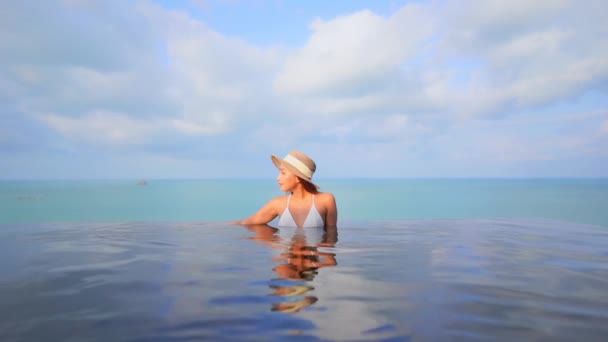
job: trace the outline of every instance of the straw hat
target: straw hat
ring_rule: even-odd
[[[319,186],[312,182],[312,177],[316,169],[316,165],[314,161],[304,153],[294,150],[293,150],[282,159],[280,159],[274,155],[271,155],[272,162],[278,169],[281,165],[297,176],[302,179],[319,189]]]

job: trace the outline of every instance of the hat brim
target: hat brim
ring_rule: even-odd
[[[313,185],[319,191],[320,187],[307,177],[295,167],[289,163],[281,159],[275,155],[271,155],[271,159],[276,168],[278,169],[282,166],[289,170],[292,173],[302,180]]]

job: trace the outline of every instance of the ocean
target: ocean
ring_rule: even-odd
[[[323,190],[335,193],[340,218],[336,230],[279,228],[274,224],[243,227],[226,223],[250,215],[271,198],[281,194],[274,180],[148,180],[147,185],[137,185],[137,180],[56,181],[0,181],[0,340],[5,341],[253,341],[284,340],[319,341],[415,341],[476,340],[605,341],[608,331],[608,179],[359,179],[318,181]]]
[[[571,222],[608,226],[608,179],[359,179],[320,181],[321,191],[331,192],[336,196],[340,223],[373,220],[501,218],[543,218]],[[136,186],[137,180],[92,180],[88,181],[0,181],[0,223],[39,222],[73,222],[160,221],[176,222],[185,221],[232,221],[251,215],[270,199],[282,194],[274,180],[149,180],[146,186]]]

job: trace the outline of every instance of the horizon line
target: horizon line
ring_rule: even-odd
[[[484,179],[491,180],[529,180],[552,179],[557,180],[561,179],[582,180],[595,180],[608,179],[608,176],[405,176],[401,177],[397,176],[386,177],[380,176],[356,176],[352,177],[326,177],[314,179],[317,181],[364,180],[425,180],[480,180]],[[195,181],[197,180],[208,181],[252,180],[267,181],[274,180],[274,177],[181,177],[155,177],[147,178],[143,177],[139,178],[129,177],[92,177],[88,178],[0,178],[0,181],[143,181],[166,181],[170,180],[181,181]]]

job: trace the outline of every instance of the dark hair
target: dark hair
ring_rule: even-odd
[[[302,178],[298,177],[300,180],[300,182],[303,186],[305,190],[311,193],[315,194],[319,192],[316,186],[306,180]]]

